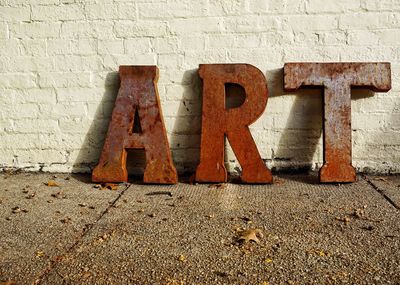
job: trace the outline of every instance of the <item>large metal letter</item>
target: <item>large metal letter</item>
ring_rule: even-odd
[[[150,183],[171,184],[177,182],[177,173],[173,164],[165,130],[156,84],[158,79],[158,68],[155,66],[120,66],[119,71],[121,84],[112,115],[112,117],[99,163],[92,173],[92,182],[122,182],[127,181],[128,177],[126,166],[127,153],[126,149],[144,149],[146,154],[146,165],[144,173],[144,183]],[[138,117],[140,121],[141,133],[134,133],[133,130],[135,112],[138,112]]]
[[[242,168],[241,181],[248,183],[272,183],[272,175],[261,159],[254,141],[249,130],[248,126],[259,118],[263,112],[267,103],[268,93],[266,81],[264,76],[260,70],[253,66],[245,64],[206,64],[200,65],[199,72],[200,76],[203,80],[202,132],[201,135],[201,144],[200,163],[196,171],[196,180],[200,182],[223,182],[227,181],[227,176],[226,169],[224,165],[224,153],[225,135],[226,135],[239,162]],[[246,94],[245,102],[239,108],[225,109],[225,83],[233,83],[241,85],[244,89]]]
[[[284,67],[284,89],[288,91],[294,91],[303,85],[308,86],[324,86],[324,122],[323,126],[324,132],[324,164],[319,172],[320,182],[354,182],[356,179],[356,173],[352,163],[351,122],[351,87],[363,87],[372,89],[373,91],[388,92],[391,88],[391,74],[390,63],[287,63]]]

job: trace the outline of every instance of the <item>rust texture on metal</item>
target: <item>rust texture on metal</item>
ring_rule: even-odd
[[[128,173],[126,167],[127,149],[145,149],[146,163],[143,179],[145,183],[172,184],[177,182],[177,173],[172,161],[165,128],[162,115],[158,93],[156,84],[158,79],[158,68],[155,66],[120,66],[119,73],[121,82],[119,92],[116,100],[100,160],[93,172],[92,179],[95,182],[126,182],[128,179]],[[141,133],[135,133],[133,130],[135,115],[137,111],[141,129]]]
[[[391,89],[391,72],[390,63],[287,63],[284,67],[284,89],[287,91],[293,91],[297,89],[301,86],[319,86],[324,87],[323,142],[324,164],[319,171],[320,182],[354,182],[356,179],[356,173],[352,163],[351,119],[351,87],[358,87],[368,88],[374,91],[386,92]]]
[[[247,183],[272,183],[272,175],[270,171],[263,162],[250,132],[248,126],[259,118],[263,112],[266,106],[268,97],[268,91],[265,77],[260,70],[253,66],[245,64],[205,64],[199,66],[199,74],[203,81],[202,126],[201,135],[200,158],[200,163],[197,168],[195,176],[197,182],[227,182],[227,173],[224,163],[225,135],[229,141],[234,152],[242,168],[241,181]],[[225,109],[225,85],[230,83],[238,84],[243,87],[246,95],[245,101],[239,108]]]

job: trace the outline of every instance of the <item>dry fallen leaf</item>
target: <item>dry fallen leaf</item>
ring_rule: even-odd
[[[277,185],[281,185],[285,183],[284,180],[276,178],[275,178],[273,182],[273,184]]]
[[[97,184],[92,187],[97,188],[100,190],[118,190],[118,186],[120,185],[113,183],[103,183],[101,184]]]
[[[178,258],[179,261],[182,262],[186,262],[186,257],[184,255],[180,255]]]
[[[12,213],[20,213],[21,211],[21,207],[20,209],[17,205],[16,207],[12,208]]]
[[[8,279],[9,280],[1,281],[0,280],[0,285],[13,285],[17,284],[16,281],[15,281]]]
[[[245,230],[240,232],[239,234],[238,241],[242,241],[245,243],[252,241],[257,242],[255,243],[260,243],[260,242],[259,238],[263,238],[263,235],[261,230],[259,229],[248,229],[250,230]]]
[[[183,285],[186,283],[182,280],[170,279],[168,279],[165,284],[168,285]]]
[[[36,257],[41,258],[39,257],[43,257],[45,253],[42,251],[37,251],[36,253]]]
[[[387,182],[388,181],[387,178],[383,177],[377,177],[373,179],[377,181],[382,181]]]
[[[350,218],[348,217],[341,218],[339,217],[334,218],[339,221],[344,222],[346,224],[348,224],[350,222]]]
[[[266,258],[264,261],[264,263],[271,263],[274,261],[270,258]]]
[[[209,188],[213,188],[222,189],[226,188],[226,184],[220,183],[216,184],[211,184],[207,187]]]
[[[49,181],[45,183],[46,186],[53,187],[59,187],[59,186],[56,181],[52,180],[47,180]]]
[[[71,218],[67,217],[66,218],[59,220],[64,224],[66,224],[71,222]]]

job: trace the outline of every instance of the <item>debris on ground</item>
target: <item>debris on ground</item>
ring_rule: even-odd
[[[363,208],[359,208],[354,210],[353,215],[355,217],[360,219],[365,217],[365,210],[363,210],[367,207],[365,205]]]
[[[65,224],[70,223],[72,219],[68,217],[65,218],[60,220],[63,224]]]
[[[379,181],[387,182],[389,180],[385,177],[376,177],[372,180]]]
[[[210,188],[222,189],[226,188],[226,184],[224,183],[219,183],[215,184],[211,184],[207,187]]]
[[[261,243],[260,242],[259,238],[263,238],[263,234],[261,230],[256,228],[251,229],[245,230],[239,232],[238,242],[239,241],[240,241],[244,243],[249,243],[247,242],[253,241],[257,243]]]
[[[36,251],[35,255],[37,255],[35,256],[39,258],[44,256],[45,255],[44,251],[38,250],[40,251]]]
[[[31,199],[35,197],[36,195],[35,191],[34,193],[32,193],[26,196],[25,198],[27,199]]]
[[[248,224],[252,224],[253,222],[251,219],[251,218],[245,216],[241,218],[242,220]]]
[[[116,233],[116,229],[114,229],[108,232],[103,234],[104,235],[99,236],[91,243],[96,244],[97,244],[101,243],[110,239],[113,239],[115,237]]]
[[[56,181],[54,180],[49,180],[43,184],[47,185],[45,186],[52,187],[60,187]]]
[[[343,223],[348,224],[350,222],[350,218],[346,216],[342,218],[340,217],[339,217],[334,218],[338,221],[345,222]]]
[[[184,255],[180,255],[178,258],[179,261],[182,262],[186,262],[187,260],[185,256]]]
[[[9,280],[1,281],[0,280],[0,285],[15,285],[17,284],[16,281],[15,281],[8,279]]]
[[[172,192],[168,191],[153,191],[155,192],[150,192],[144,195],[149,196],[165,195],[166,195],[170,197],[174,196],[173,195]]]
[[[100,183],[102,184],[97,184],[92,187],[99,189],[100,190],[118,190],[119,184],[111,183]]]
[[[61,199],[66,199],[67,196],[62,193],[64,192],[60,191],[56,193],[52,193],[51,196],[51,197],[59,199],[63,198]]]
[[[272,263],[273,261],[274,260],[270,258],[266,258],[264,261],[264,263],[269,264],[267,263]]]
[[[21,212],[21,208],[17,206],[12,208],[12,213],[16,214],[14,213],[20,213]]]

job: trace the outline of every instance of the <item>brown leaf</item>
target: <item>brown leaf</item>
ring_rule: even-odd
[[[71,218],[67,217],[66,218],[59,220],[64,224],[66,224],[71,222]]]
[[[226,184],[222,183],[217,183],[219,184],[211,184],[207,187],[209,188],[213,188],[222,189],[226,188]]]
[[[45,183],[46,186],[53,187],[59,187],[59,186],[56,181],[52,180],[47,180],[49,181]]]
[[[94,188],[98,188],[100,190],[118,190],[118,186],[120,185],[113,183],[101,183],[103,184],[98,184],[94,185]]]
[[[178,258],[179,261],[182,262],[186,262],[186,257],[184,255],[180,255]]]
[[[377,181],[382,181],[386,182],[389,180],[387,178],[383,177],[377,177],[373,179]]]
[[[259,229],[248,229],[250,230],[245,230],[240,232],[239,234],[238,241],[242,241],[245,243],[252,241],[257,242],[255,243],[260,243],[260,242],[259,238],[263,238],[263,235],[261,230]]]
[[[12,213],[20,213],[21,212],[21,208],[17,206],[13,208],[12,209]]]
[[[17,284],[16,281],[15,281],[8,279],[9,280],[1,281],[0,280],[0,285],[15,285]]]
[[[46,254],[44,252],[39,250],[39,252],[38,250],[35,254],[37,255],[35,256],[39,258],[44,256]]]

